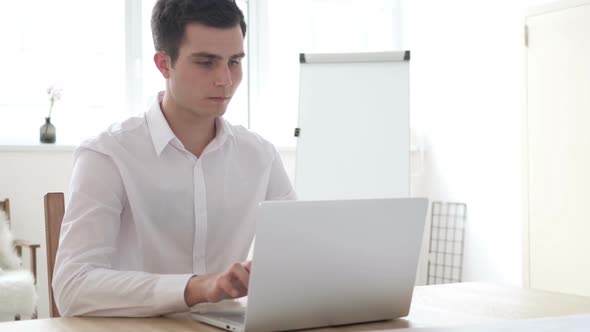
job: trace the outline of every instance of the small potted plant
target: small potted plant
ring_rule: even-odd
[[[50,105],[49,114],[45,119],[45,123],[41,126],[40,131],[40,142],[45,143],[55,143],[56,139],[56,130],[55,126],[51,122],[51,113],[55,102],[61,98],[61,89],[58,88],[52,85],[47,90],[47,94],[49,95]]]

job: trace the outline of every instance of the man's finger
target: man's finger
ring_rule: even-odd
[[[235,281],[233,284],[234,289],[236,289],[239,293],[239,297],[247,295],[248,291],[247,290],[241,283],[239,280],[235,280]]]
[[[251,269],[252,261],[250,261],[252,260],[248,261],[244,264],[243,265],[245,269],[246,269],[249,274],[251,273]]]
[[[238,263],[235,263],[230,270],[231,275],[238,280],[239,280],[245,289],[248,289],[249,281],[249,277],[250,275],[248,271],[242,264]]]
[[[226,297],[237,297],[239,294],[238,290],[235,289],[233,285],[229,276],[225,276],[221,278],[220,279],[218,283],[220,290],[222,290],[226,295]]]

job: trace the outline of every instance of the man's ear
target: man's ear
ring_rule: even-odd
[[[157,51],[154,55],[153,59],[156,66],[161,73],[164,78],[167,79],[170,77],[171,61],[171,59],[169,55],[162,51]]]

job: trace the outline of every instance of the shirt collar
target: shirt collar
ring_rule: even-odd
[[[164,95],[164,91],[158,93],[147,113],[147,123],[154,147],[157,154],[159,156],[165,147],[176,137],[171,129],[162,112],[160,105]]]
[[[234,135],[230,125],[223,117],[218,117],[216,120],[216,135],[210,144],[212,146],[207,150],[212,151],[220,147],[226,142],[228,138],[234,139]]]
[[[180,145],[182,145],[173,132],[164,116],[160,105],[163,99],[165,91],[163,91],[158,93],[147,113],[147,123],[155,150],[158,156],[160,156],[165,147],[172,141],[176,139]],[[207,150],[213,150],[223,145],[226,141],[228,137],[234,139],[234,134],[229,123],[222,117],[218,117],[216,120],[216,136],[210,144],[212,146]]]

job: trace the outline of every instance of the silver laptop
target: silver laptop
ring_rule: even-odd
[[[322,201],[274,201],[261,203],[258,209],[256,236],[247,302],[247,306],[243,306],[238,302],[199,306],[192,314],[194,319],[228,330],[254,332],[290,330],[385,320],[406,316],[409,311],[423,234],[428,201],[421,198],[403,199],[381,199]]]

